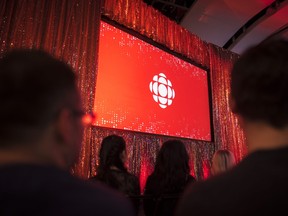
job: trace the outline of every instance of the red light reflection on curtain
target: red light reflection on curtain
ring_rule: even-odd
[[[140,184],[141,192],[143,192],[145,187],[146,181],[149,175],[153,172],[154,168],[145,158],[141,161],[141,166],[140,170],[141,170],[139,178]]]
[[[207,179],[210,175],[210,165],[208,160],[203,160],[202,166],[203,178],[203,179]]]

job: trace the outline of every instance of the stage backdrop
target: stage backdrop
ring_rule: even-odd
[[[191,173],[195,175],[198,179],[205,178],[209,175],[209,171],[211,163],[211,157],[216,150],[225,148],[231,150],[235,155],[238,163],[246,153],[246,145],[244,136],[236,117],[231,111],[229,107],[230,87],[230,71],[234,62],[239,56],[231,52],[225,50],[212,44],[208,44],[164,16],[159,12],[144,3],[140,0],[106,0],[102,10],[102,14],[113,20],[146,36],[176,52],[180,53],[210,71],[211,92],[212,100],[212,112],[214,135],[214,141],[208,142],[185,139],[181,140],[186,144],[190,157],[190,161]],[[95,128],[99,135],[95,138],[98,139],[112,133],[120,134],[125,137],[128,143],[129,169],[140,177],[142,187],[146,178],[152,171],[155,162],[156,154],[163,141],[170,138],[160,136],[146,135],[124,131],[110,130]],[[91,174],[94,175],[96,171],[97,155],[90,157],[96,160],[91,162]],[[98,153],[98,144],[101,140],[91,141],[91,147],[95,149],[90,151]]]
[[[11,0],[1,0],[0,5],[0,43],[1,53],[12,48],[20,47],[33,48],[41,48],[66,61],[74,68],[79,78],[78,83],[83,99],[83,104],[86,112],[90,112],[94,106],[95,90],[95,84],[97,76],[97,62],[100,16],[100,1],[86,0],[25,0],[21,1]],[[182,139],[186,146],[190,156],[191,173],[199,179],[208,177],[212,154],[218,149],[227,148],[234,152],[238,162],[246,153],[245,140],[235,117],[229,108],[230,80],[230,70],[233,63],[238,57],[237,55],[205,42],[170,20],[140,0],[106,0],[102,7],[102,14],[117,22],[142,34],[189,58],[210,71],[211,89],[213,112],[214,141],[208,142],[186,139]],[[119,130],[92,127],[86,128],[79,163],[73,168],[73,173],[84,178],[95,175],[98,158],[98,153],[101,140],[108,134],[118,134],[123,136],[127,142],[129,170],[140,177],[142,189],[148,175],[152,172],[155,161],[156,155],[163,141],[169,139],[169,137],[144,134]]]

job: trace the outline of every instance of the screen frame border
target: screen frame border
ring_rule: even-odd
[[[154,136],[157,136],[173,138],[180,139],[189,140],[193,140],[211,143],[215,141],[214,130],[214,126],[213,121],[214,123],[212,95],[211,77],[210,68],[203,66],[189,58],[180,53],[177,52],[170,49],[166,46],[153,40],[150,38],[130,28],[115,21],[104,15],[101,15],[101,17],[100,21],[102,21],[131,35],[149,44],[162,50],[163,51],[168,53],[201,69],[206,71],[207,75],[208,97],[209,110],[210,130],[210,134],[211,138],[210,141],[206,140],[195,139],[191,138],[175,136],[161,134],[144,132],[139,131],[129,130],[103,126],[93,125],[91,126],[111,130],[124,131],[143,134]],[[95,77],[95,93],[97,90],[97,82],[98,70]],[[101,25],[99,25],[99,35],[100,33],[100,29]],[[94,99],[93,108],[95,104],[95,97]],[[97,58],[99,58],[99,48]],[[100,42],[100,36],[99,38],[99,44]]]

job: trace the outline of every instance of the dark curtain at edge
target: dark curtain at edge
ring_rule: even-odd
[[[6,51],[15,48],[40,48],[63,60],[73,67],[78,77],[78,86],[80,90],[83,101],[84,110],[91,113],[94,101],[95,83],[98,49],[100,12],[100,1],[88,0],[23,0],[19,1],[15,0],[0,0],[0,41],[1,55]],[[86,178],[90,170],[90,146],[91,128],[86,128],[84,134],[79,163],[74,167],[72,171],[79,176]]]

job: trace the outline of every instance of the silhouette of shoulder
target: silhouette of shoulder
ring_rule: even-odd
[[[105,173],[105,176],[100,178],[100,177],[96,175],[95,177],[91,178],[92,182],[94,180],[103,182],[113,188],[122,192],[127,195],[139,195],[140,193],[139,178],[134,175],[128,172],[123,171],[119,170],[113,170],[111,169]]]
[[[259,151],[252,153],[242,160],[242,162],[224,174],[220,174],[205,181],[201,182],[197,182],[189,186],[178,206],[177,215],[184,216],[192,214],[196,216],[199,215],[206,215],[210,214],[217,215],[252,215],[261,214],[280,215],[280,212],[287,212],[286,204],[288,200],[287,196],[288,190],[287,184],[288,180],[288,173],[283,170],[288,170],[288,148],[281,148],[283,149]]]
[[[122,215],[120,216],[132,215],[132,208],[130,202],[123,196],[107,188],[101,184],[90,184],[89,182],[85,182],[71,175],[67,172],[54,167],[46,166],[46,167],[35,165],[9,165],[9,166],[0,166],[0,194],[5,195],[0,197],[1,204],[0,213],[2,215],[23,215],[27,214],[34,215],[40,214],[45,215]]]

